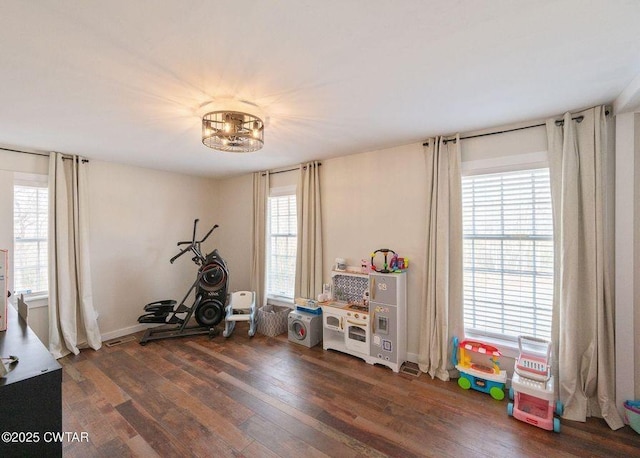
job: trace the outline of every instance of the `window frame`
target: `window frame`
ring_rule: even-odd
[[[15,283],[16,271],[15,271],[17,264],[15,260],[16,251],[15,204],[15,193],[16,187],[27,187],[42,188],[46,189],[48,195],[48,175],[18,172],[14,172],[12,191],[12,240],[11,238],[12,248],[11,265],[12,273],[10,283],[12,294],[16,295],[21,294],[27,299],[34,300],[48,298],[49,294],[49,288],[41,291],[32,291],[28,293],[22,292],[17,292]],[[48,220],[47,222],[47,235],[46,239],[47,245],[46,265],[47,275],[47,287],[48,281],[49,259],[48,255],[49,245],[49,239]],[[47,220],[49,216],[49,200],[47,200]]]
[[[297,210],[297,198],[295,185],[289,185],[285,186],[280,186],[271,188],[267,200],[267,206],[266,242],[266,255],[265,278],[265,295],[269,304],[282,305],[290,307],[294,304],[295,294],[295,266],[294,269],[293,292],[291,297],[273,293],[269,291],[270,281],[269,275],[271,262],[271,244],[272,240],[271,225],[271,198],[286,197],[292,196],[296,200],[295,204],[296,212],[296,223],[295,227],[296,231],[295,235],[289,234],[286,236],[295,238],[296,252],[297,250],[297,223],[298,219]]]
[[[549,168],[548,154],[545,150],[537,152],[490,158],[477,160],[463,161],[461,165],[462,173],[462,178],[480,175],[484,175],[528,170],[544,168]],[[468,328],[465,327],[463,318],[463,327],[465,338],[479,339],[499,347],[505,356],[513,357],[517,357],[519,352],[518,348],[517,337]],[[464,317],[464,290],[463,293],[463,308],[462,312]],[[462,210],[464,213],[464,206]]]

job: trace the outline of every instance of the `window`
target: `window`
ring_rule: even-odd
[[[550,339],[551,331],[553,284],[553,232],[549,174],[548,168],[524,170],[462,177],[464,252],[464,323],[466,332],[513,340],[519,335],[527,335]]]
[[[288,189],[273,192],[268,201],[268,239],[267,268],[267,282],[266,289],[268,297],[278,299],[293,300],[295,279],[297,242],[297,218],[295,189]]]
[[[13,262],[14,290],[16,294],[46,294],[48,290],[48,188],[41,186],[15,184],[14,189],[14,245]]]

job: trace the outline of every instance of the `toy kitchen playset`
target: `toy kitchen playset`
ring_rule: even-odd
[[[406,274],[404,261],[398,266],[397,261],[387,264],[387,254],[393,250],[377,250],[372,256],[371,264],[363,266],[360,272],[338,265],[331,275],[332,281],[330,285],[332,300],[322,306],[323,330],[323,348],[340,351],[360,358],[370,364],[381,364],[390,368],[397,373],[406,360],[407,346],[406,332],[407,327],[406,310]],[[378,251],[384,254],[384,266],[378,269],[372,261]]]

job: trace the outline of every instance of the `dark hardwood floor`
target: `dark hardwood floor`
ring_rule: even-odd
[[[288,342],[286,334],[273,338],[257,335],[251,339],[247,336],[245,323],[239,323],[231,338],[199,336],[152,342],[143,347],[135,341],[63,358],[63,430],[88,433],[89,442],[64,442],[65,457],[181,456],[224,457],[261,457],[452,456],[456,457],[569,456],[640,456],[640,436],[628,427],[612,432],[601,419],[591,419],[584,424],[563,420],[560,434],[539,429],[509,417],[506,412],[507,400],[497,401],[485,394],[460,389],[455,382],[440,382],[423,374],[419,377],[394,373],[388,368],[368,365],[359,359],[333,351],[323,351],[320,346],[310,349]]]

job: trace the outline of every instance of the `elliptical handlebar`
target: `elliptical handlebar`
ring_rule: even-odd
[[[188,243],[189,246],[183,249],[176,255],[169,260],[171,264],[181,256],[187,252],[192,251],[196,256],[193,261],[198,265],[198,261],[204,261],[205,258],[202,254],[200,250],[200,244],[206,240],[211,234],[215,229],[219,227],[216,223],[209,231],[201,240],[197,241],[196,238],[196,233],[197,225],[200,220],[196,218],[194,221],[193,230],[192,241],[182,241],[177,243],[177,246],[187,245]]]
[[[196,233],[197,225],[199,221],[199,220],[197,217],[194,221],[193,229],[192,242],[192,243],[195,242]]]
[[[189,246],[189,247],[182,250],[176,255],[170,259],[170,263],[173,264],[175,260],[176,260],[181,256],[187,252],[191,250],[192,246]]]
[[[219,227],[216,223],[210,230],[204,237],[204,238],[199,241],[198,243],[203,243],[211,234],[215,229]]]

